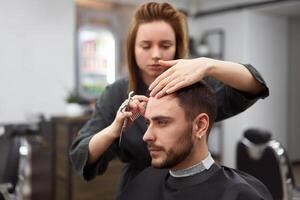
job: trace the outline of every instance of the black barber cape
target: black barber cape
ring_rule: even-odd
[[[210,169],[197,174],[196,175],[182,178],[177,178],[170,176],[169,171],[165,169],[155,169],[151,167],[147,168],[127,185],[118,200],[270,200],[272,199],[271,195],[265,186],[257,179],[243,172],[226,167],[213,164]]]

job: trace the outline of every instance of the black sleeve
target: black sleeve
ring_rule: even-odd
[[[269,90],[264,80],[258,71],[251,65],[247,64],[248,65],[243,65],[247,68],[254,78],[264,86],[264,90],[259,94],[254,96],[238,90],[231,87],[225,84],[210,77],[206,77],[205,80],[214,90],[216,94],[217,98],[218,106],[218,113],[216,121],[220,121],[230,117],[238,114],[244,111],[254,104],[258,99],[267,97],[269,94]]]
[[[118,150],[117,141],[112,144],[104,154],[100,157],[99,161],[92,165],[87,165],[88,157],[88,145],[90,140],[94,134],[102,130],[108,126],[112,123],[115,117],[117,111],[122,102],[122,97],[126,94],[126,90],[123,85],[114,84],[116,85],[108,86],[102,94],[97,101],[96,105],[95,110],[92,117],[83,127],[79,132],[70,149],[70,158],[73,165],[77,172],[83,179],[88,180],[93,179],[96,175],[104,173],[107,167],[109,162],[114,158]]]

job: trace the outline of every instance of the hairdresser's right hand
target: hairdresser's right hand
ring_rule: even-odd
[[[96,163],[103,154],[116,139],[120,137],[123,125],[124,122],[126,118],[128,118],[126,126],[128,127],[131,125],[134,120],[133,120],[129,118],[133,116],[137,113],[141,113],[139,114],[144,115],[145,111],[145,107],[148,100],[147,96],[136,95],[132,97],[132,98],[128,105],[126,110],[120,109],[126,105],[127,105],[128,101],[124,101],[120,108],[116,114],[115,119],[112,124],[99,132],[93,135],[89,142],[88,149],[89,147],[88,165]]]
[[[116,115],[115,119],[111,125],[111,129],[112,128],[116,138],[120,136],[122,130],[123,124],[126,118],[128,118],[126,126],[126,128],[130,127],[134,121],[134,116],[138,115],[144,115],[147,102],[148,102],[148,97],[141,95],[136,95],[132,97],[128,104],[128,100],[125,100],[120,107]],[[129,105],[125,108],[127,109],[122,109],[127,104]]]

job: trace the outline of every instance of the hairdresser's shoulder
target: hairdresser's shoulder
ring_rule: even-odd
[[[128,78],[124,77],[121,78],[116,80],[114,83],[107,85],[106,89],[109,90],[120,90],[118,91],[123,90],[127,90],[128,86]]]

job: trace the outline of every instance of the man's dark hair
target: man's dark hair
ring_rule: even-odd
[[[175,92],[175,94],[179,100],[180,107],[181,106],[184,110],[186,119],[191,122],[198,114],[202,113],[206,113],[209,117],[209,123],[208,134],[216,118],[217,112],[217,103],[216,96],[214,92],[204,81],[199,81],[201,82],[194,83],[194,84],[183,88]]]

